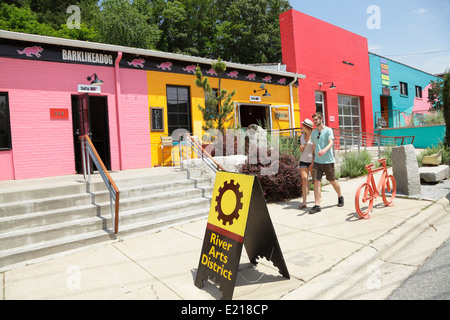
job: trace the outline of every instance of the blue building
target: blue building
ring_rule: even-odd
[[[428,90],[430,86],[430,82],[440,79],[433,75],[395,61],[386,58],[373,53],[369,53],[372,93],[372,103],[375,129],[386,128],[397,128],[412,125],[420,125],[424,114],[428,113],[430,106],[427,102],[428,98]]]

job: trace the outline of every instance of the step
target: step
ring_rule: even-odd
[[[87,193],[62,195],[55,196],[47,198],[37,198],[29,200],[25,200],[5,203],[0,204],[0,219],[5,217],[36,212],[47,211],[64,208],[103,202],[109,201],[109,192],[104,186],[104,190]],[[157,192],[172,190],[179,190],[191,186],[195,187],[208,186],[207,179],[202,179],[188,180],[175,180],[169,183],[157,183],[130,187],[122,189],[120,197],[122,199],[135,196],[142,196],[148,194],[153,194]]]
[[[174,181],[149,184],[141,185],[137,185],[130,187],[123,187],[119,188],[120,194],[120,200],[129,198],[142,196],[149,195],[162,192],[182,190],[188,188],[203,188],[209,186],[208,182],[209,180],[205,178],[201,179],[189,180],[174,180]],[[109,201],[109,192],[106,190],[101,191],[93,192],[94,198],[94,202],[100,202]]]
[[[0,250],[0,272],[12,267],[15,264],[27,262],[42,257],[88,246],[94,244],[113,239],[112,235],[102,230],[97,230],[89,233],[80,234],[70,237],[54,239],[43,242],[30,244],[26,246],[18,247],[4,250]]]
[[[0,242],[4,248],[9,248],[18,247],[47,240],[50,240],[97,230],[111,230],[111,215],[108,203],[103,203],[98,207],[103,209],[104,212],[93,216],[76,219],[68,219],[58,222],[49,224],[33,225],[27,228],[16,228],[0,234]],[[119,234],[122,227],[130,223],[140,222],[144,220],[149,220],[168,215],[174,214],[192,209],[207,208],[210,202],[208,198],[195,197],[190,199],[178,199],[178,200],[151,206],[143,204],[147,203],[148,199],[142,198],[143,202],[136,206],[133,201],[128,201],[132,204],[128,206],[129,210],[122,208],[119,212]]]
[[[157,218],[151,220],[133,223],[134,224],[128,224],[121,228],[119,236],[127,236],[135,234],[146,231],[160,229],[167,226],[171,226],[187,222],[188,221],[195,220],[207,217],[209,213],[209,205],[207,208],[194,210],[193,211],[183,212],[175,214]]]
[[[95,230],[81,233],[38,242],[29,243],[25,245],[4,250],[0,250],[0,272],[6,267],[14,264],[39,258],[53,254],[84,247],[114,238],[111,232],[107,230]],[[204,208],[189,210],[185,208],[177,208],[180,210],[173,210],[171,214],[163,215],[150,219],[136,219],[135,215],[139,215],[138,210],[133,214],[129,213],[126,219],[128,223],[120,222],[122,224],[119,236],[127,236],[150,230],[156,230],[168,226],[177,224],[191,220],[207,217],[209,210],[209,205]],[[110,218],[105,218],[105,224],[110,226]],[[210,204],[207,198],[205,203]]]
[[[0,271],[8,266],[101,242],[113,238],[110,205],[110,195],[99,175],[93,175],[91,183],[87,185],[79,176],[72,176],[66,181],[60,177],[46,188],[46,182],[52,179],[38,179],[31,184],[27,181],[16,184],[12,183],[0,185]],[[120,191],[119,236],[129,235],[180,223],[187,220],[197,219],[208,215],[213,187],[208,178],[188,179],[186,172],[168,172],[161,170],[158,175],[144,175],[138,170],[129,174],[123,171],[112,174]]]
[[[33,200],[56,197],[60,196],[64,196],[76,194],[80,194],[86,192],[86,183],[71,183],[67,185],[47,186],[43,185],[35,186],[30,186],[24,189],[16,191],[6,191],[0,192],[0,203],[4,204],[6,203],[10,203]]]
[[[69,207],[79,206],[86,205],[92,203],[92,194],[83,193],[81,194],[73,194],[39,199],[35,199],[20,201],[5,203],[0,204],[0,217],[8,217],[32,213],[34,212],[47,211],[58,209],[63,209]]]
[[[109,217],[111,213],[110,209],[109,194],[106,192],[104,201],[96,203],[89,203],[81,205],[45,211],[28,213],[15,216],[7,216],[0,219],[0,233],[9,232],[42,225],[47,225],[57,223],[61,223],[68,220],[75,220],[92,217]],[[182,189],[171,192],[170,191],[155,193],[143,196],[123,199],[121,195],[119,205],[119,216],[128,210],[150,207],[168,202],[172,202],[187,199],[206,196],[212,194],[212,186],[206,186],[204,187],[190,188]]]
[[[57,181],[54,183],[52,178],[23,180],[19,181],[2,181],[0,191],[0,204],[42,199],[79,194],[90,192],[102,191],[107,190],[105,185],[99,174],[97,173],[91,176],[92,178],[88,188],[82,175],[71,176],[65,177],[61,177],[53,178]],[[141,185],[145,185],[187,180],[187,172],[171,172],[163,175],[134,177],[133,175],[128,177],[123,173],[115,178],[113,173],[111,173],[116,184],[119,188],[124,188],[133,187]]]

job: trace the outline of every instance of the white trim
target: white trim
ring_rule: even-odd
[[[242,128],[241,123],[241,118],[240,109],[241,105],[247,106],[248,105],[262,107],[269,107],[269,112],[270,110],[271,105],[269,104],[252,103],[248,102],[235,102],[235,109],[237,105],[237,111],[239,114],[239,121],[238,126]],[[270,125],[272,128],[272,123]]]
[[[270,119],[271,125],[271,132],[273,129],[272,112],[272,108],[279,108],[281,107],[288,108],[288,112],[290,128],[291,126],[291,116],[290,109],[291,105],[270,105],[269,110]]]
[[[328,122],[326,117],[325,104],[325,96],[324,91],[320,91],[316,90],[315,92],[315,96],[318,93],[322,95],[322,102],[321,100],[322,105],[323,123],[325,126]],[[316,109],[316,104],[321,101],[317,101],[315,97],[315,107]],[[317,108],[316,111],[317,113]]]

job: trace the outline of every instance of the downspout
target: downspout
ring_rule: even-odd
[[[116,111],[117,133],[118,144],[119,162],[119,170],[123,170],[123,165],[121,141],[121,137],[120,114],[119,102],[120,92],[120,82],[119,63],[122,57],[122,52],[118,50],[118,54],[115,63],[114,71],[115,81],[115,97]]]
[[[298,78],[296,76],[293,81],[290,83],[289,84],[290,101],[289,116],[289,127],[292,128],[293,128],[293,124],[295,127],[295,120],[294,109],[293,94],[292,85],[296,82]]]

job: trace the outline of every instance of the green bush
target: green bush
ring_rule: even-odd
[[[348,177],[353,178],[361,176],[366,174],[365,166],[372,162],[372,157],[368,151],[364,150],[360,152],[348,152],[341,166],[340,172],[342,177]]]
[[[385,158],[386,160],[386,165],[387,167],[391,167],[392,165],[392,147],[385,147],[383,152],[381,154],[381,158]],[[380,166],[377,160],[377,166]]]
[[[279,137],[279,149],[280,153],[292,154],[291,155],[297,160],[299,160],[301,155],[300,148],[300,138],[295,138],[288,136],[284,137]]]

